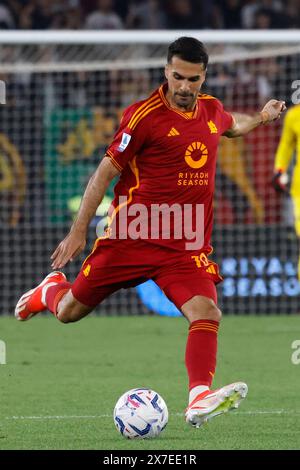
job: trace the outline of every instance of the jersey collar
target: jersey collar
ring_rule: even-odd
[[[193,112],[185,113],[180,111],[175,108],[171,107],[167,100],[165,95],[168,88],[168,85],[169,84],[165,83],[159,87],[159,94],[163,102],[168,109],[178,114],[184,118],[188,120],[194,119],[197,117],[198,113],[198,100],[197,100],[194,111]]]

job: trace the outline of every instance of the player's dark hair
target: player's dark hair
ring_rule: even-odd
[[[202,63],[205,69],[207,68],[208,60],[208,55],[205,47],[202,42],[192,37],[180,37],[173,42],[169,45],[167,59],[169,64],[172,60],[173,56],[176,56],[185,61],[195,63]]]

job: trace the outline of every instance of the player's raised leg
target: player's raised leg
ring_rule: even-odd
[[[23,294],[17,303],[15,310],[15,315],[18,320],[25,321],[31,318],[40,312],[47,310],[51,311],[60,321],[67,323],[77,321],[87,315],[93,308],[88,306],[84,305],[75,299],[71,291],[71,283],[67,282],[66,276],[61,272],[55,271],[51,273],[36,287]]]
[[[86,305],[78,301],[73,295],[70,288],[67,293],[61,297],[58,301],[53,301],[53,312],[59,321],[66,323],[74,322],[78,321],[84,317],[91,312],[95,308]],[[47,297],[47,304],[51,307],[50,303],[51,303],[50,297],[52,293],[50,291]]]
[[[23,294],[18,301],[15,310],[15,317],[19,320],[23,321],[27,320],[31,318],[38,313],[43,311],[47,309],[47,306],[45,302],[45,294],[47,289],[52,286],[56,286],[61,283],[68,284],[66,277],[63,273],[58,271],[54,271],[47,275],[44,279],[39,285]]]

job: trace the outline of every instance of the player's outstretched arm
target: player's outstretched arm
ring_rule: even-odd
[[[252,115],[245,114],[239,113],[232,113],[233,119],[233,123],[232,127],[225,132],[224,135],[231,138],[236,137],[242,136],[248,133],[257,127],[262,124],[267,124],[280,118],[282,112],[286,110],[285,102],[272,99],[267,102],[262,111],[256,113]]]
[[[88,227],[91,220],[94,216],[98,207],[101,202],[110,183],[113,178],[120,173],[111,162],[110,158],[104,157],[97,169],[90,179],[83,196],[78,214],[68,234],[62,242],[57,247],[51,256],[52,264],[52,268],[59,269],[72,260],[84,249],[86,242],[86,236]]]

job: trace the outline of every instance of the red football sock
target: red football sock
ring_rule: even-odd
[[[189,333],[187,341],[185,360],[187,370],[189,379],[189,390],[199,385],[206,385],[210,388],[216,368],[217,344],[217,337],[219,322],[211,320],[198,320],[193,322],[192,322],[189,328]]]
[[[46,296],[45,296],[47,308],[56,316],[57,314],[57,308],[58,304],[64,295],[68,292],[71,287],[72,284],[69,282],[60,282],[53,286],[51,286],[47,289]]]

